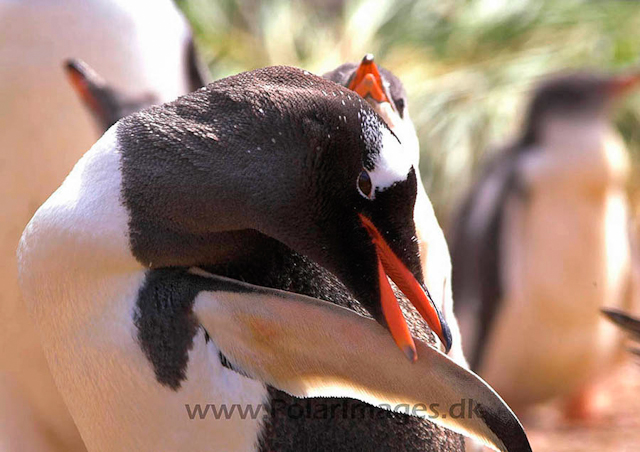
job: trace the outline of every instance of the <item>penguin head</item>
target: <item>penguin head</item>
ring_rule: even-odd
[[[388,327],[398,345],[412,361],[416,359],[414,344],[393,291],[388,282],[387,275],[414,305],[440,339],[448,352],[451,346],[451,331],[425,288],[414,219],[414,213],[418,184],[416,148],[407,146],[396,132],[405,131],[402,127],[403,119],[389,119],[388,112],[398,118],[407,117],[404,88],[396,77],[385,71],[392,84],[383,82],[372,58],[367,55],[348,84],[356,89],[316,81],[305,95],[315,95],[313,101],[306,102],[311,108],[304,114],[314,120],[303,125],[304,135],[317,163],[305,174],[315,191],[304,202],[305,207],[314,206],[306,216],[307,227],[296,227],[296,231],[313,230],[317,224],[316,234],[321,240],[304,238],[295,248],[309,255],[338,276],[373,316],[377,320]],[[285,242],[297,234],[290,230],[281,237]],[[300,206],[295,210],[300,214],[306,209]],[[355,90],[360,96],[353,96]]]
[[[412,361],[416,359],[414,345],[393,291],[387,280],[387,275],[414,305],[441,340],[447,351],[451,348],[451,333],[425,287],[414,220],[414,208],[417,195],[417,175],[411,154],[402,144],[398,138],[365,102],[360,115],[365,119],[362,123],[362,154],[349,163],[338,155],[326,155],[325,170],[308,176],[315,179],[319,191],[307,202],[315,207],[313,216],[308,216],[309,223],[320,224],[322,241],[311,240],[318,249],[305,251],[336,274],[375,318],[388,327],[398,345]],[[297,248],[302,249],[309,243],[302,243]]]
[[[78,59],[68,59],[64,65],[65,72],[72,86],[90,112],[101,134],[107,130],[121,118],[147,107],[158,103],[157,97],[150,93],[143,94],[139,96],[130,96],[112,87],[86,63]]]
[[[407,112],[406,93],[401,81],[392,73],[384,68],[376,66],[373,54],[366,54],[359,64],[347,63],[341,65],[332,71],[325,73],[323,77],[350,89],[356,92],[370,103],[374,108],[383,103],[390,103],[389,107],[402,119]]]
[[[532,144],[541,140],[549,126],[556,123],[575,124],[587,124],[594,121],[609,120],[612,105],[621,97],[640,83],[640,74],[635,74],[616,76],[608,76],[592,73],[573,73],[554,77],[541,84],[535,91],[526,114],[523,140],[525,144]]]
[[[390,71],[382,67],[377,67],[372,54],[366,54],[359,64],[351,63],[346,63],[323,75],[324,78],[337,83],[356,92],[369,103],[376,113],[382,117],[387,125],[398,137],[404,146],[410,150],[417,164],[419,157],[419,146],[415,128],[409,116],[406,91],[401,81]]]
[[[387,276],[406,294],[448,350],[452,342],[449,329],[424,286],[413,213],[417,192],[416,168],[410,152],[402,146],[398,137],[362,98],[342,86],[294,68],[270,67],[222,79],[162,107],[153,107],[123,119],[118,128],[123,157],[124,196],[134,217],[130,223],[133,252],[141,262],[164,266],[197,266],[219,259],[216,248],[203,238],[221,231],[254,230],[279,241],[315,261],[336,275],[374,318],[387,327],[400,347],[413,361],[416,357],[414,344]],[[180,231],[174,248],[163,251],[171,241],[157,231]],[[192,238],[193,246],[185,246],[185,234]]]

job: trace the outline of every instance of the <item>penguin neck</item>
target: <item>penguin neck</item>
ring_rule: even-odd
[[[299,130],[291,131],[279,121],[270,131],[257,129],[247,133],[250,138],[235,132],[236,125],[252,119],[245,117],[248,111],[230,112],[226,118],[208,117],[193,105],[208,111],[217,111],[211,93],[203,89],[162,108],[154,108],[123,119],[118,125],[118,141],[122,152],[123,200],[129,211],[131,247],[136,258],[146,266],[196,266],[236,260],[249,256],[262,236],[257,232],[278,238],[278,234],[287,237],[296,235],[282,233],[283,225],[294,230],[305,230],[304,205],[312,196],[305,189],[310,183],[306,180],[309,150],[303,145]],[[255,114],[262,114],[257,107]]]
[[[260,243],[256,242],[256,247],[240,259],[201,267],[211,273],[240,280],[257,285],[301,294],[324,300],[354,310],[362,315],[370,316],[360,303],[354,299],[344,285],[331,273],[310,259],[292,250],[285,245],[269,237],[262,236]]]
[[[540,147],[544,152],[546,159],[555,164],[549,165],[551,177],[556,172],[563,177],[562,179],[576,187],[589,187],[602,193],[606,189],[613,187],[624,187],[629,171],[629,160],[625,145],[620,135],[606,117],[595,117],[588,121],[581,121],[561,120],[550,122],[545,129],[541,141]]]

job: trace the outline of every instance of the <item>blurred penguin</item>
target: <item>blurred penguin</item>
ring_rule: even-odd
[[[98,132],[60,70],[61,63],[70,57],[81,57],[113,84],[126,90],[136,102],[125,104],[119,114],[136,105],[165,102],[200,87],[207,78],[198,66],[190,30],[186,21],[171,1],[167,0],[28,0],[22,1],[0,0],[0,111],[0,148],[4,152],[0,169],[0,209],[2,213],[0,251],[0,318],[6,319],[0,332],[0,448],[3,452],[84,451],[81,439],[54,384],[39,344],[38,333],[32,325],[19,296],[15,255],[20,233],[36,209],[60,184],[77,160],[116,117],[100,119]]]
[[[110,85],[86,63],[79,59],[69,59],[64,65],[69,81],[95,121],[99,133],[103,133],[120,119],[142,109],[158,103],[156,96],[151,93],[144,93],[136,95],[130,95]]]
[[[595,383],[601,375],[609,372],[620,352],[620,335],[599,313],[601,306],[623,307],[630,303],[631,280],[626,183],[629,170],[628,155],[622,140],[611,124],[611,115],[614,102],[640,81],[639,75],[610,77],[591,74],[571,74],[556,77],[540,85],[530,103],[522,132],[515,143],[495,155],[470,191],[452,224],[451,245],[453,265],[453,289],[467,357],[472,367],[521,415],[531,405],[562,396],[565,414],[571,418],[588,418],[598,412]]]

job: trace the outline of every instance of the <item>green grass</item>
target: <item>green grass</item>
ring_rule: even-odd
[[[614,72],[640,66],[640,3],[633,1],[537,0],[401,0],[303,1],[180,0],[179,4],[193,25],[200,50],[215,78],[267,65],[286,64],[321,73],[347,61],[357,61],[366,53],[375,53],[378,62],[390,69],[402,79],[409,93],[409,108],[420,138],[422,156],[421,171],[428,193],[439,215],[444,221],[468,184],[484,154],[507,140],[519,124],[521,111],[533,84],[548,74],[571,68],[582,68]],[[633,95],[621,107],[616,120],[635,159],[640,155],[640,95]]]

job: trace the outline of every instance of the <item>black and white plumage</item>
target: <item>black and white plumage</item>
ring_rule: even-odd
[[[421,269],[412,229],[413,200],[416,192],[415,172],[393,135],[360,97],[332,83],[291,68],[268,68],[224,79],[171,103],[129,116],[112,127],[81,160],[59,190],[39,209],[24,233],[19,252],[22,289],[40,329],[55,378],[90,450],[163,450],[215,448],[219,450],[255,449],[262,436],[262,419],[235,419],[202,427],[187,418],[184,403],[260,404],[270,399],[263,381],[298,396],[345,396],[367,400],[438,400],[445,406],[460,398],[460,388],[486,407],[479,418],[433,420],[480,437],[502,450],[530,450],[521,426],[503,402],[481,380],[429,347],[417,341],[418,361],[412,364],[403,357],[381,326],[335,306],[211,276],[207,272],[244,279],[247,267],[266,268],[258,259],[268,259],[270,247],[288,247],[326,266],[375,318],[387,319],[377,303],[383,275],[375,248],[387,243],[386,259],[398,259],[420,281]],[[261,380],[250,379],[222,364],[220,352],[240,371]],[[274,337],[292,345],[267,353]],[[348,365],[351,358],[375,367],[365,371]],[[216,323],[229,310],[238,312],[221,325]],[[372,186],[360,183],[364,165]],[[393,360],[388,370],[375,356]],[[352,328],[335,328],[345,317]],[[359,338],[378,338],[358,346]],[[284,298],[291,309],[277,308]],[[303,373],[322,361],[318,371]],[[303,337],[296,328],[306,325]]]
[[[415,169],[419,167],[420,149],[417,134],[409,113],[407,94],[402,82],[391,71],[376,65],[373,55],[367,54],[359,64],[346,63],[322,76],[353,90],[367,101],[400,140],[404,148],[408,150],[413,160]],[[453,346],[447,354],[459,364],[466,367],[467,365],[462,349],[462,343],[458,323],[454,313],[451,285],[451,260],[445,237],[423,185],[421,177],[418,177],[418,190],[414,213],[414,219],[425,281],[435,302],[449,325],[453,339]]]
[[[0,27],[4,37],[0,55],[0,148],[4,149],[0,170],[0,190],[3,194],[0,228],[0,284],[3,288],[0,303],[1,316],[11,320],[0,333],[0,448],[7,452],[85,452],[82,441],[51,376],[36,329],[20,295],[15,254],[22,231],[36,210],[61,183],[77,161],[104,131],[97,133],[95,125],[82,106],[61,69],[63,62],[70,57],[82,58],[115,86],[134,97],[148,93],[159,103],[170,101],[190,91],[190,73],[188,66],[193,47],[189,25],[172,0],[32,0],[26,1],[0,0]]]
[[[266,450],[309,449],[305,445],[321,443],[331,450],[349,449],[353,443],[366,450],[389,450],[402,443],[405,450],[458,450],[462,448],[461,437],[420,418],[390,412],[353,399],[333,399],[331,403],[346,415],[315,419],[310,427],[305,418],[292,418],[287,413],[303,404],[308,412],[321,412],[327,405],[327,398],[307,398],[303,400],[271,387],[269,405],[279,408],[271,411],[266,421],[260,446]],[[335,277],[312,261],[273,241],[258,252],[252,266],[244,262],[238,265],[213,268],[212,273],[231,275],[235,278],[261,285],[320,298],[357,311],[364,315],[369,315]],[[71,81],[98,123],[106,130],[118,119],[144,107],[152,100],[147,96],[133,98],[110,86],[83,61],[68,61],[67,69]],[[400,80],[384,68],[380,68],[380,78],[367,87],[365,81],[353,86],[399,137],[404,147],[418,156],[417,140],[413,126],[408,115],[406,94]],[[414,215],[425,277],[431,287],[448,289],[449,299],[435,290],[436,300],[444,300],[439,307],[446,315],[451,311],[450,299],[450,272],[442,279],[434,279],[434,273],[440,276],[450,263],[447,254],[444,263],[433,250],[439,250],[444,238],[425,193],[428,211],[419,208],[422,204],[418,200]],[[358,68],[366,68],[365,75],[378,69],[368,55],[360,65],[346,64],[323,76],[348,88]],[[408,325],[413,336],[435,345],[432,333],[416,315],[407,299],[397,291],[398,300],[408,319]],[[179,378],[180,366],[170,365],[174,361],[181,361],[177,355],[159,370],[163,380],[173,385]],[[455,317],[447,315],[455,340],[449,355],[460,364],[464,366]],[[375,88],[393,93],[393,106],[372,98],[368,91]],[[144,289],[155,291],[165,286],[164,278],[151,278],[155,282]],[[167,331],[159,330],[147,342],[160,341]],[[222,353],[220,357],[223,365],[238,371]]]
[[[150,106],[160,103],[157,95],[151,92],[131,94],[112,86],[106,81],[81,59],[74,58],[66,61],[64,67],[68,77],[71,83],[94,119],[100,131],[104,132],[120,119]],[[196,54],[195,48],[192,39],[187,44],[184,70],[188,75],[188,92],[194,91],[204,86],[210,78],[201,65]]]
[[[461,437],[423,419],[387,411],[353,399],[297,398],[270,387],[270,403],[277,408],[266,423],[262,446],[266,450],[308,450],[319,444],[330,450],[351,450],[355,447],[364,450],[394,450],[402,443],[403,450],[430,451],[461,450],[463,446]],[[313,262],[274,242],[269,249],[262,252],[263,259],[255,265],[237,265],[232,268],[227,267],[224,274],[257,284],[312,296],[352,309],[361,314],[368,314],[335,277]],[[380,90],[385,89],[392,93],[393,106],[384,100],[380,101],[369,96],[364,83],[351,84],[359,67],[365,69],[365,75],[377,71],[372,57],[366,56],[360,65],[347,63],[322,76],[357,91],[385,121],[390,128],[399,138],[403,145],[418,157],[419,153],[415,131],[408,114],[406,93],[400,80],[384,68],[380,68],[380,79],[374,81]],[[445,299],[438,290],[447,284],[450,300],[450,263],[448,258],[443,262],[435,251],[442,249],[447,250],[444,238],[427,199],[430,212],[416,207],[414,217],[421,250],[421,260],[427,284],[436,303]],[[397,292],[399,302],[405,313],[412,336],[435,345],[433,335],[424,322],[418,317],[407,299]],[[451,313],[452,305],[440,306],[453,333],[454,341],[449,356],[464,366],[456,321]],[[320,414],[310,422],[305,417],[295,418],[286,415],[289,409],[301,407],[307,412]],[[332,406],[337,415],[321,417],[326,405]],[[445,276],[438,281],[438,271]],[[218,268],[213,273],[221,273]],[[420,183],[418,197],[420,201]],[[363,89],[357,90],[359,84]]]
[[[636,76],[607,77],[591,74],[570,74],[553,78],[542,84],[533,95],[520,136],[490,160],[467,195],[454,221],[450,241],[453,264],[453,286],[457,315],[471,366],[492,384],[517,411],[556,396],[574,397],[614,362],[620,342],[612,327],[601,319],[599,308],[604,305],[623,306],[629,302],[630,255],[627,226],[627,200],[624,186],[628,170],[628,157],[622,141],[611,125],[610,112],[614,100],[638,80]]]

